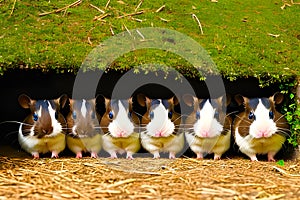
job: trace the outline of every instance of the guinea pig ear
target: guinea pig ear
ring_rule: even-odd
[[[231,95],[227,94],[226,95],[226,107],[230,105],[229,104],[231,103]]]
[[[179,99],[175,96],[174,96],[170,99],[172,99],[173,103],[175,106],[179,104]]]
[[[197,98],[190,94],[184,94],[182,98],[184,102],[187,106],[192,107],[194,104],[196,99]]]
[[[33,100],[30,99],[30,97],[24,94],[23,94],[19,96],[18,101],[21,106],[26,109],[31,107],[29,106],[32,105],[33,101]]]
[[[66,94],[64,94],[60,96],[57,100],[58,103],[61,108],[64,108],[66,104],[66,103],[69,98]]]
[[[150,99],[143,94],[137,94],[137,100],[138,104],[142,106],[143,107],[147,106],[150,102]]]
[[[270,98],[276,103],[274,104],[278,104],[282,103],[283,99],[284,99],[284,95],[282,93],[278,92],[277,92]]]
[[[234,98],[235,100],[239,106],[245,102],[245,97],[241,96],[243,95],[238,94],[237,96],[236,94]]]

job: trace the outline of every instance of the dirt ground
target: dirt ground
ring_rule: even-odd
[[[210,159],[198,160],[186,157],[173,160],[167,159],[137,158],[133,160],[101,158],[97,159],[85,158],[79,159],[64,157],[58,159],[42,158],[38,160],[33,160],[27,154],[5,147],[1,147],[0,162],[0,199],[106,199],[265,199],[300,199],[300,163],[299,155],[293,160],[285,161],[283,166],[273,162],[252,162],[248,159],[240,158],[231,159],[227,158],[217,161]]]

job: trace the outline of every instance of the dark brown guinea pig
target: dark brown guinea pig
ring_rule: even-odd
[[[138,131],[136,130],[139,125],[139,120],[137,116],[133,111],[132,104],[132,98],[126,99],[110,99],[106,98],[102,95],[97,95],[97,102],[103,106],[99,106],[99,112],[104,113],[101,114],[100,125],[104,134],[102,137],[103,143],[103,149],[110,154],[110,158],[117,158],[117,153],[122,154],[126,152],[126,159],[133,159],[133,154],[137,152],[140,148],[140,139]]]
[[[281,148],[286,139],[287,132],[289,131],[289,126],[284,116],[275,109],[276,104],[280,104],[283,100],[284,96],[280,93],[275,93],[274,95],[268,98],[249,98],[238,95],[235,98],[239,105],[244,104],[245,110],[236,116],[233,127],[233,132],[236,144],[238,145],[241,152],[245,154],[253,161],[257,161],[256,154],[268,154],[268,161],[275,161],[274,157]]]
[[[96,99],[85,100],[87,99],[70,99],[70,111],[66,118],[68,126],[67,135],[67,139],[66,137],[68,147],[72,152],[76,154],[76,158],[82,158],[82,152],[90,152],[92,158],[97,158],[98,154],[101,149],[101,139],[100,128],[98,118],[96,111]]]
[[[57,158],[59,153],[64,150],[66,146],[64,129],[66,129],[66,122],[63,116],[60,112],[60,109],[65,106],[67,96],[63,94],[60,98],[53,100],[34,100],[24,94],[19,96],[18,102],[21,106],[26,109],[30,109],[31,112],[26,118],[20,126],[19,131],[18,138],[21,148],[28,152],[28,153],[32,154],[33,158],[39,158],[39,154],[42,153],[52,152],[52,157]]]

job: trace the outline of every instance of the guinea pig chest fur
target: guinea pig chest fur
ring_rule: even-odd
[[[21,106],[26,109],[30,109],[30,113],[19,127],[19,131],[18,138],[21,148],[28,152],[28,153],[32,154],[33,158],[39,158],[39,153],[44,153],[51,152],[53,157],[57,158],[59,153],[64,150],[66,145],[65,138],[65,134],[63,130],[66,128],[66,124],[65,120],[63,116],[60,112],[60,108],[64,107],[67,99],[67,95],[63,95],[59,98],[54,100],[33,100],[25,94],[20,95],[18,101]]]
[[[102,114],[101,115],[100,125],[104,133],[103,138],[103,149],[110,154],[110,158],[117,158],[117,153],[122,154],[126,152],[126,159],[133,159],[133,154],[137,152],[140,148],[140,139],[138,131],[135,130],[139,124],[139,119],[135,114],[132,109],[132,98],[124,100],[112,99],[108,99],[101,95],[97,96],[97,101],[103,106],[99,106],[99,110]]]
[[[169,152],[169,158],[175,158],[175,155],[183,149],[184,145],[184,133],[178,133],[178,128],[181,122],[181,117],[179,113],[175,112],[174,107],[176,105],[179,103],[177,98],[173,97],[169,99],[150,99],[142,94],[140,94],[137,99],[140,105],[147,107],[147,111],[143,116],[141,120],[142,125],[146,130],[141,132],[141,143],[144,149],[145,149],[152,154],[154,158],[160,158],[160,152]]]
[[[194,108],[191,114],[186,118],[185,125],[185,135],[188,143],[192,151],[197,154],[197,159],[203,159],[205,153],[214,153],[214,159],[217,160],[221,158],[222,154],[226,152],[230,148],[231,132],[231,125],[232,121],[230,117],[226,115],[226,106],[230,103],[230,99],[223,96],[216,99],[199,99],[196,97],[189,95],[184,95],[183,99],[185,103],[189,106]]]
[[[275,93],[272,97],[266,98],[253,98],[251,99],[238,95],[235,97],[236,101],[240,104],[244,103],[244,111],[237,115],[234,121],[234,125],[233,130],[235,141],[238,146],[240,151],[245,154],[253,161],[257,161],[256,154],[267,154],[268,158],[268,161],[275,161],[274,157],[278,151],[282,148],[282,144],[286,141],[285,133],[289,128],[288,124],[283,115],[276,111],[275,105],[281,103],[283,99],[283,94],[279,93]]]
[[[99,153],[101,149],[101,138],[99,122],[97,118],[96,108],[96,104],[95,99],[87,100],[83,99],[79,100],[70,99],[70,111],[67,117],[67,122],[68,126],[67,133],[67,145],[70,150],[76,154],[76,158],[82,158],[82,152],[90,152],[92,158],[97,158]]]

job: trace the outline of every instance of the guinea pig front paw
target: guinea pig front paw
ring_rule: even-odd
[[[51,157],[52,158],[59,158],[58,153],[54,151],[53,150]]]
[[[78,152],[77,151],[75,159],[76,158],[82,158],[82,152]]]
[[[169,159],[175,159],[176,157],[175,152],[170,152],[169,155]]]
[[[214,160],[220,160],[221,159],[221,155],[219,155],[215,154],[214,156]]]
[[[202,160],[203,158],[203,154],[201,153],[197,153],[197,159]]]
[[[91,152],[91,158],[98,158],[98,156],[97,152]]]
[[[32,153],[33,159],[39,159],[39,153],[38,152],[34,152]]]
[[[254,161],[258,161],[258,160],[255,154],[253,155],[248,156],[250,157],[251,161],[256,162]]]
[[[160,156],[159,152],[154,152],[153,155],[153,159],[159,159],[160,157]]]
[[[276,160],[275,161],[274,157],[276,153],[272,152],[269,152],[268,155],[268,161],[271,162],[275,162]]]

